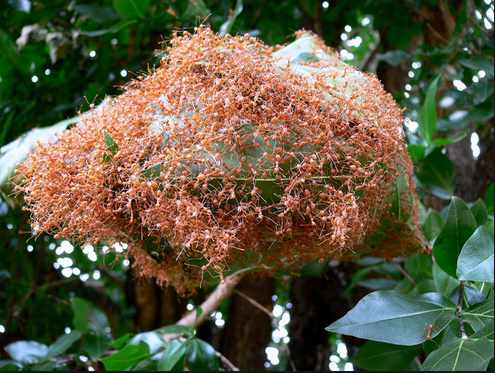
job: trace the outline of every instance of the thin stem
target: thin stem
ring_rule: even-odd
[[[220,358],[221,361],[232,371],[239,371],[241,370],[231,363],[224,355],[217,351],[215,351],[215,355]]]
[[[467,339],[468,337],[465,331],[464,322],[463,324],[462,315],[462,304],[463,294],[464,282],[462,281],[461,280],[460,284],[458,301],[457,306],[458,311],[457,314],[459,319],[461,331],[461,338],[463,339]]]
[[[238,290],[233,290],[234,293],[240,296],[259,309],[265,313],[271,318],[275,325],[275,328],[278,330],[279,326],[278,322],[272,312],[270,311],[255,300],[250,297],[242,292]]]
[[[404,275],[413,286],[417,286],[417,284],[413,278],[397,263],[396,264],[395,260],[392,260],[391,263]]]

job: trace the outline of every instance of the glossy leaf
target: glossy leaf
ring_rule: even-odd
[[[192,338],[189,342],[187,346],[186,357],[187,365],[191,371],[218,371],[219,367],[219,360],[215,353],[215,349],[211,345],[204,341],[197,338]]]
[[[443,199],[449,199],[453,196],[457,178],[457,170],[449,157],[442,153],[440,149],[436,148],[428,154],[418,166],[418,169],[416,175],[423,187],[429,190],[434,195]]]
[[[397,66],[403,61],[410,57],[409,56],[405,51],[399,50],[392,50],[380,55],[378,59],[384,61],[393,66]]]
[[[0,360],[0,371],[10,371],[8,372],[17,371],[21,371],[22,369],[22,365],[17,363],[12,360]]]
[[[433,209],[429,209],[428,213],[426,217],[425,221],[422,226],[424,235],[427,240],[431,242],[438,236],[441,231],[444,224],[443,218],[437,211]]]
[[[452,293],[460,284],[459,280],[449,275],[438,266],[436,262],[433,265],[433,274],[435,286],[438,292],[445,296],[445,297],[449,297]]]
[[[480,226],[484,224],[488,221],[488,212],[485,203],[480,199],[478,199],[471,208],[471,211],[473,215],[474,216],[478,226]]]
[[[107,371],[118,371],[129,370],[132,366],[145,359],[151,356],[149,347],[144,341],[140,341],[137,345],[128,345],[123,349],[107,357],[101,358],[100,361],[104,364]]]
[[[99,333],[93,334],[86,334],[85,338],[84,349],[87,353],[89,357],[92,361],[96,361],[102,357],[104,353],[110,349],[112,342],[111,338],[107,334]]]
[[[455,312],[456,308],[455,304],[439,294],[435,293],[424,294],[417,296],[411,296],[395,291],[376,291],[364,297],[344,316],[326,328],[327,331],[354,336],[359,338],[400,345],[411,346],[424,342],[426,338],[425,325],[435,324],[435,333],[431,337],[437,336],[450,322],[456,318]],[[407,333],[399,332],[407,329]]]
[[[173,339],[169,344],[164,352],[161,357],[158,363],[158,371],[171,371],[173,367],[182,360],[183,360],[186,352],[186,345],[187,345],[186,341],[181,341],[177,339]]]
[[[494,235],[492,231],[485,226],[480,226],[467,241],[464,245],[458,259],[457,268],[457,275],[460,280],[465,281],[475,281],[494,282]]]
[[[484,371],[493,355],[493,344],[487,338],[483,337],[478,339],[455,339],[443,345],[437,350],[433,351],[424,362],[420,371]]]
[[[82,337],[82,333],[77,330],[73,330],[68,334],[64,335],[59,338],[51,345],[50,345],[46,355],[45,360],[61,355],[69,348],[71,347],[73,343],[80,339]]]
[[[181,325],[173,324],[172,325],[168,325],[160,328],[156,330],[157,332],[165,334],[184,334],[188,336],[193,334],[194,328],[190,326],[185,325]]]
[[[419,113],[419,128],[418,128],[420,136],[424,139],[429,143],[432,141],[434,136],[435,136],[437,123],[437,114],[436,110],[435,97],[440,76],[437,76],[431,83],[428,89],[425,100],[424,104]]]
[[[46,355],[48,351],[48,347],[45,345],[35,341],[19,341],[10,344],[5,347],[5,351],[10,355],[13,360],[22,364],[28,364],[39,361]]]
[[[494,322],[494,300],[487,300],[483,302],[472,306],[467,309],[463,310],[463,320],[471,325],[474,331],[478,331],[487,325]]]
[[[137,334],[129,340],[128,345],[137,345],[141,343],[141,342],[145,342],[149,348],[151,354],[154,354],[165,345],[165,341],[159,332],[153,331],[149,331],[151,332],[146,332]]]
[[[104,332],[105,328],[109,326],[109,322],[107,317],[102,311],[98,309],[89,302],[81,298],[74,297],[70,299],[70,300],[74,314],[73,320],[73,324],[76,329],[82,332],[92,331],[96,333]]]
[[[465,202],[456,197],[452,197],[452,200],[450,204],[445,225],[436,240],[433,247],[433,254],[437,263],[445,272],[453,277],[457,277],[456,271],[458,258],[463,246],[476,229],[476,221],[474,217]]]
[[[219,32],[220,35],[225,35],[229,33],[238,15],[242,12],[243,8],[243,4],[242,0],[236,0],[236,4],[232,17],[221,25]]]
[[[357,354],[350,359],[350,362],[354,365],[365,370],[372,371],[402,371],[407,370],[414,357],[420,354],[422,350],[422,346],[404,346],[396,345],[373,341],[368,341],[358,350]]]

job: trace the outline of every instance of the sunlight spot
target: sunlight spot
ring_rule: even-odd
[[[61,247],[65,253],[70,254],[74,251],[74,246],[68,241],[64,241],[61,243]]]
[[[72,271],[75,276],[79,276],[81,273],[81,272],[79,268],[73,268]]]
[[[466,89],[467,88],[465,84],[461,81],[459,80],[455,80],[454,79],[453,84],[457,89],[457,90],[462,91]]]
[[[122,77],[126,77],[127,75],[127,71],[123,69],[124,70],[121,70],[120,74]]]
[[[81,275],[80,276],[80,280],[84,282],[88,280],[89,278],[89,274],[83,274]]]
[[[348,45],[352,47],[356,47],[356,48],[360,46],[362,42],[362,38],[359,36],[356,37],[348,41]]]
[[[283,311],[283,307],[277,304],[274,307],[272,312],[275,317],[278,317],[282,315]]]
[[[47,76],[51,74],[51,70],[50,69],[46,69],[45,71],[45,75],[47,75]]]
[[[363,26],[367,26],[370,22],[370,19],[367,17],[365,17],[361,22],[362,27]]]
[[[471,147],[473,154],[473,156],[476,160],[480,154],[479,139],[479,135],[475,132],[474,131],[471,135],[470,142],[471,140]]]
[[[27,247],[27,251],[29,252],[33,252],[34,248],[32,245],[28,245]]]
[[[322,7],[325,9],[327,9],[329,6],[329,2],[327,1],[323,1],[322,3]]]
[[[89,52],[89,56],[92,58],[94,58],[96,55],[96,51],[93,50]]]
[[[352,27],[350,25],[346,25],[344,29],[347,33],[348,33],[352,31]]]
[[[64,277],[69,278],[72,274],[73,273],[71,268],[63,268],[61,272]]]
[[[412,63],[412,67],[413,69],[417,69],[421,67],[422,66],[421,63],[422,62],[416,61]]]
[[[348,36],[346,35],[348,34],[342,33],[340,37],[342,38],[340,39],[344,41],[347,40]]]
[[[340,370],[338,366],[335,362],[330,362],[329,365],[329,369],[332,371],[338,371]]]
[[[35,74],[31,79],[33,83],[37,83],[39,79]]]
[[[67,327],[66,327],[64,331],[66,333],[64,334],[69,334],[71,332],[71,328]]]
[[[100,272],[99,270],[95,270],[93,273],[93,277],[95,280],[99,280],[101,276]]]
[[[279,356],[279,350],[275,347],[267,347],[265,350],[265,352],[267,356],[268,359],[272,365],[277,365],[280,363]]]
[[[347,362],[344,367],[344,371],[354,371],[353,364],[349,362]]]

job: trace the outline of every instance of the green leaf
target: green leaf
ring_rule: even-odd
[[[82,4],[75,4],[72,8],[81,14],[86,15],[96,22],[101,23],[119,17],[111,7],[94,6]]]
[[[458,259],[457,268],[456,272],[459,279],[463,281],[475,281],[494,282],[494,236],[493,232],[485,226],[480,226],[466,242],[463,247]]]
[[[464,66],[474,70],[475,70],[477,74],[479,70],[484,70],[488,78],[489,78],[493,77],[494,71],[493,72],[494,69],[489,59],[481,56],[473,55],[471,58],[467,59],[460,59],[459,62]]]
[[[484,202],[480,199],[479,198],[471,208],[471,211],[473,215],[474,216],[478,226],[484,225],[488,220],[488,214],[486,206]]]
[[[480,104],[481,103],[488,99],[494,92],[494,86],[493,81],[483,80],[473,85],[471,89],[472,91],[473,101],[474,105]]]
[[[449,275],[445,272],[435,263],[433,265],[433,274],[435,286],[438,292],[439,292],[446,297],[449,297],[452,293],[460,284],[459,280]]]
[[[487,300],[483,302],[476,304],[471,307],[467,309],[463,310],[462,315],[464,322],[469,323],[475,332],[490,324],[494,322],[494,300]]]
[[[124,335],[115,340],[110,346],[118,350],[122,349],[132,337],[133,336],[129,333],[128,333]]]
[[[95,362],[103,356],[103,354],[109,350],[112,344],[112,340],[107,334],[101,333],[97,333],[95,334],[87,334],[85,338],[85,342],[83,347],[88,354],[90,359]]]
[[[350,362],[354,365],[365,370],[372,371],[402,371],[407,370],[414,357],[420,354],[422,350],[421,346],[402,346],[373,341],[368,341],[358,350],[357,354],[350,359]]]
[[[142,342],[145,342],[148,346],[151,354],[154,354],[165,345],[165,341],[162,336],[158,332],[154,331],[149,331],[151,332],[147,332],[136,334],[128,343],[128,345],[137,345]]]
[[[183,359],[186,352],[186,346],[187,342],[178,340],[179,339],[175,339],[170,342],[165,351],[162,355],[158,363],[158,371],[171,371],[173,367]]]
[[[436,148],[431,152],[419,163],[416,175],[422,186],[430,191],[434,195],[443,199],[449,199],[453,196],[457,178],[457,170],[449,157],[442,153],[440,149]]]
[[[21,371],[22,369],[22,365],[17,363],[12,360],[1,360],[0,363],[0,371],[10,371],[8,372],[17,371]]]
[[[439,75],[432,81],[428,89],[423,107],[420,109],[418,121],[419,123],[419,135],[430,144],[436,132],[437,118],[436,106],[435,101],[435,97],[440,76]]]
[[[468,207],[460,198],[453,197],[450,204],[445,225],[436,240],[433,247],[433,254],[437,263],[445,272],[453,277],[457,277],[456,271],[458,258],[463,246],[476,229],[476,221]]]
[[[415,144],[411,144],[409,145],[408,146],[408,151],[411,156],[412,161],[416,164],[417,164],[424,159],[425,152],[427,148],[426,146],[422,145]]]
[[[187,336],[189,336],[193,334],[194,328],[190,326],[185,325],[181,325],[173,324],[154,330],[157,332],[165,334],[183,334]]]
[[[471,337],[472,339],[477,338],[486,337],[489,341],[493,343],[494,341],[494,322],[492,319],[492,321],[474,333]]]
[[[393,66],[397,66],[403,61],[409,58],[409,54],[404,51],[400,50],[392,50],[380,55],[378,59],[384,61]]]
[[[422,226],[423,232],[427,240],[431,242],[438,236],[441,231],[444,224],[443,218],[437,211],[433,209],[429,209],[426,219]]]
[[[326,328],[327,331],[354,336],[359,338],[394,344],[409,346],[415,345],[426,341],[425,325],[435,324],[435,330],[431,337],[433,338],[445,328],[450,322],[456,318],[455,312],[457,308],[454,303],[437,293],[424,294],[417,296],[410,296],[393,290],[391,291],[379,291],[369,294],[360,300],[355,307],[344,316]]]
[[[494,215],[494,184],[492,183],[488,189],[486,193],[484,201],[487,209],[488,214],[492,216]]]
[[[74,297],[70,299],[72,307],[74,313],[73,322],[74,327],[81,332],[85,332],[92,331],[96,333],[104,333],[105,328],[109,326],[109,322],[107,317],[103,312],[99,310],[89,302],[81,298]]]
[[[187,346],[186,359],[188,367],[192,371],[218,371],[219,367],[219,360],[215,353],[215,349],[211,345],[204,341],[197,338],[192,338],[189,342]]]
[[[491,358],[493,358],[493,344],[484,337],[477,339],[455,339],[443,345],[438,349],[432,352],[423,363],[421,371],[485,371]]]
[[[138,17],[144,19],[145,14],[147,13],[151,6],[151,0],[113,0],[112,3],[113,7],[119,14],[133,18],[137,18]]]
[[[49,348],[45,345],[34,341],[19,341],[10,344],[5,347],[5,351],[10,355],[13,360],[22,364],[31,364],[35,362],[41,361],[43,357],[47,354]]]
[[[129,345],[114,354],[107,357],[101,358],[100,361],[104,364],[107,371],[120,371],[127,370],[137,363],[151,356],[150,351],[148,344],[141,340],[138,345]]]
[[[73,330],[68,334],[64,335],[60,337],[51,345],[50,345],[44,360],[47,360],[63,354],[68,348],[72,346],[72,344],[78,340],[82,337],[82,333],[77,330]]]
[[[232,17],[221,25],[219,32],[220,35],[224,36],[229,33],[238,15],[242,12],[243,8],[243,4],[242,0],[237,0],[235,8]]]

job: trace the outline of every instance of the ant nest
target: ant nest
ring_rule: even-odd
[[[19,169],[25,180],[19,187],[38,233],[43,231],[83,243],[124,242],[128,245],[126,254],[142,276],[155,277],[160,284],[170,284],[183,292],[198,288],[205,275],[222,277],[237,268],[255,267],[272,275],[279,271],[294,273],[313,261],[355,259],[367,255],[390,258],[421,251],[422,242],[411,162],[403,139],[402,112],[375,76],[362,73],[346,64],[315,35],[305,31],[296,32],[297,40],[287,46],[269,47],[250,35],[221,37],[202,25],[192,33],[175,34],[162,54],[160,66],[123,87],[124,93],[110,100],[107,106],[84,116],[79,124],[59,135],[56,142],[39,144]]]

